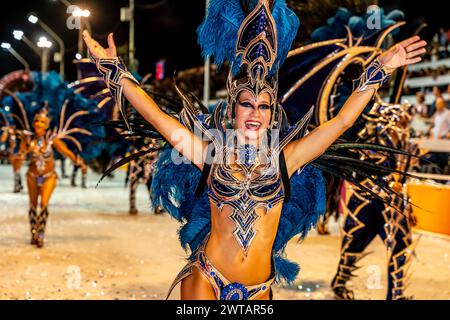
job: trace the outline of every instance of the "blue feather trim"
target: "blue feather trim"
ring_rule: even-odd
[[[298,235],[300,240],[304,238],[307,234],[317,223],[320,216],[325,213],[326,207],[326,185],[320,171],[309,164],[299,173],[293,175],[290,180],[291,186],[291,197],[289,202],[284,203],[277,233],[273,249],[276,257],[283,257],[285,248],[290,239]],[[276,268],[278,279],[287,281],[289,283],[295,279],[299,271],[298,265],[283,258],[283,260],[279,260],[280,266]]]
[[[182,223],[182,225],[178,232],[181,245],[186,250],[189,248],[191,252],[195,251],[210,230],[210,206],[206,191],[201,197],[197,199],[194,194],[201,176],[201,172],[194,165],[185,163],[181,164],[175,164],[172,160],[172,153],[175,152],[173,148],[168,148],[161,151],[159,158],[155,166],[152,182],[152,198],[155,206],[160,206],[166,210],[172,217]]]
[[[203,56],[213,56],[216,64],[220,67],[226,60],[233,65],[233,73],[236,74],[239,70],[241,63],[240,57],[236,57],[235,47],[239,28],[245,18],[245,14],[242,8],[239,0],[211,0],[208,7],[208,12],[205,19],[197,30],[198,36],[198,42],[202,49]],[[278,39],[278,44],[277,58],[275,62],[275,66],[281,66],[285,59],[300,26],[300,21],[293,11],[288,8],[284,0],[275,0],[272,11],[272,15],[276,24]]]
[[[276,273],[276,281],[279,282],[284,280],[285,281],[289,284],[290,284],[294,282],[297,276],[300,271],[300,267],[299,264],[289,260],[280,254],[278,254],[274,256],[274,260]]]

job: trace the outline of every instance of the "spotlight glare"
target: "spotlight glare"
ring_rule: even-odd
[[[33,15],[29,15],[28,20],[30,22],[34,24],[35,24],[37,23],[38,19],[37,17]]]
[[[4,42],[2,43],[1,44],[1,48],[6,49],[11,49],[11,44],[9,43]]]
[[[82,17],[86,18],[90,16],[90,11],[88,10],[84,10],[78,7],[72,12],[72,15],[75,17]]]
[[[45,37],[40,37],[38,42],[37,45],[38,47],[43,48],[50,48],[52,46],[52,42],[50,41]]]
[[[20,30],[14,30],[13,33],[14,38],[18,40],[21,40],[24,35],[24,32]]]

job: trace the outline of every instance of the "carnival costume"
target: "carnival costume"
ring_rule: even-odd
[[[387,299],[406,299],[404,292],[407,285],[408,272],[416,243],[412,241],[411,225],[415,220],[412,213],[406,190],[405,180],[394,173],[385,178],[403,197],[395,198],[379,189],[373,182],[365,181],[361,182],[389,201],[389,206],[361,191],[358,187],[350,186],[347,189],[349,193],[346,201],[341,200],[344,210],[343,236],[338,270],[331,284],[333,290],[338,297],[345,299],[354,299],[353,292],[346,287],[347,281],[354,277],[353,272],[359,268],[355,265],[368,253],[364,252],[366,248],[376,236],[380,236],[387,248],[388,264],[388,278]],[[360,131],[359,135],[364,141],[378,143],[399,148],[413,154],[418,154],[418,146],[409,141],[409,135],[412,106],[408,104],[390,104],[378,101],[365,117],[367,121],[365,128]],[[383,157],[368,153],[361,154],[361,158],[375,163],[390,162],[386,164],[400,171],[411,171],[418,166],[418,159],[410,156],[399,155],[394,159],[389,160]]]
[[[334,144],[320,157],[294,174],[289,178],[282,149],[291,141],[303,137],[307,132],[307,126],[314,109],[310,109],[302,115],[294,110],[290,125],[284,109],[278,98],[278,70],[286,57],[299,25],[298,19],[283,1],[242,1],[219,0],[211,1],[206,18],[198,30],[199,40],[205,55],[214,56],[215,63],[220,65],[227,59],[230,65],[230,71],[227,83],[228,101],[217,104],[211,114],[191,93],[185,92],[174,84],[182,102],[167,100],[168,105],[162,110],[183,108],[176,118],[195,134],[205,137],[209,142],[209,160],[205,162],[202,173],[193,165],[176,156],[178,152],[170,148],[161,152],[155,171],[152,184],[153,199],[182,224],[178,235],[183,248],[191,250],[188,263],[176,278],[171,288],[188,276],[197,268],[213,287],[217,299],[256,299],[268,291],[275,280],[294,281],[299,271],[299,266],[285,258],[284,250],[289,240],[298,234],[302,239],[325,210],[325,184],[318,168],[359,183],[355,175],[374,179],[375,169],[391,173],[390,168],[370,164],[346,155],[342,151],[365,149],[394,153],[402,152],[392,148],[371,144],[357,144],[340,141]],[[229,218],[234,222],[234,238],[246,255],[256,234],[255,223],[259,218],[256,208],[264,208],[266,213],[278,204],[283,204],[276,237],[272,251],[272,275],[263,283],[247,286],[226,278],[209,260],[204,251],[211,229],[211,202],[220,209],[226,206],[232,208]],[[271,119],[266,140],[258,147],[251,145],[235,145],[235,137],[227,131],[233,128],[235,103],[238,95],[244,88],[257,95],[265,91],[271,98]],[[125,68],[120,58],[93,58],[120,108],[123,103],[121,80],[125,78],[139,84]],[[357,90],[378,89],[391,73],[372,57],[373,62],[361,76]],[[155,131],[151,124],[124,119],[122,127],[126,126],[134,136],[150,134]],[[122,159],[115,167],[130,161],[132,157]],[[381,183],[382,190],[391,191],[389,185]],[[242,177],[237,178],[235,173],[240,173]]]
[[[344,207],[345,219],[341,252],[341,258],[337,273],[332,283],[332,287],[338,298],[353,299],[353,294],[344,284],[353,277],[352,272],[357,269],[355,263],[364,256],[364,249],[378,233],[383,238],[388,248],[389,264],[389,283],[387,299],[404,299],[403,290],[406,284],[406,273],[413,250],[410,227],[411,207],[404,185],[406,172],[410,172],[418,162],[417,146],[407,142],[409,138],[409,124],[411,108],[408,104],[384,103],[377,94],[375,102],[368,105],[360,120],[343,136],[347,139],[399,148],[407,153],[389,157],[371,152],[359,152],[359,160],[382,165],[404,173],[401,178],[396,174],[381,175],[378,180],[369,182],[362,177],[360,183],[374,191],[370,194],[356,185],[350,187],[351,193],[345,202],[341,197],[343,180],[327,175],[327,212],[323,221],[324,225],[332,213],[337,214],[339,203]],[[354,15],[346,8],[339,8],[335,16],[329,19],[326,25],[313,31],[311,37],[315,43],[293,50],[286,62],[288,83],[294,83],[293,88],[288,90],[284,98],[284,104],[287,109],[295,104],[312,98],[317,107],[315,120],[317,125],[335,116],[351,93],[354,79],[351,67],[366,68],[374,52],[381,49],[387,35],[396,35],[405,15],[401,11],[395,10],[387,14],[380,10],[380,29],[369,29],[366,23],[368,16],[361,17]],[[402,91],[405,67],[397,75],[392,88],[391,102],[398,102]],[[402,188],[395,187],[395,194],[381,190],[376,185],[385,180],[393,187],[398,183]],[[332,65],[331,72],[322,73]],[[296,82],[289,78],[294,74]],[[310,85],[318,82],[315,88]]]
[[[0,115],[1,115],[0,122],[4,124],[1,128],[0,145],[0,157],[2,160],[6,160],[11,164],[13,168],[14,178],[14,182],[13,193],[19,193],[23,189],[21,176],[19,168],[15,167],[13,159],[17,152],[20,141],[20,133],[14,124],[14,119],[8,119],[11,115],[1,110]]]
[[[0,109],[1,116],[0,119],[3,134],[0,138],[0,143],[1,147],[0,152],[0,156],[12,163],[12,158],[17,152],[20,141],[20,135],[14,120],[14,114],[13,114],[5,109]],[[11,95],[14,92],[28,92],[32,90],[33,84],[32,78],[29,70],[17,70],[4,75],[0,80],[0,100],[7,96]],[[13,192],[18,193],[23,189],[22,182],[22,178],[19,170],[13,166],[14,182]]]
[[[87,130],[89,123],[85,118],[88,114],[93,120],[97,118],[94,109],[96,105],[95,101],[85,99],[73,93],[56,73],[50,72],[46,74],[33,73],[34,83],[33,92],[16,94],[12,93],[7,97],[3,99],[3,103],[10,106],[13,119],[21,138],[19,150],[13,160],[19,168],[29,156],[29,168],[26,174],[29,188],[30,200],[29,218],[31,229],[31,243],[41,247],[44,243],[45,231],[49,213],[47,205],[38,209],[37,204],[33,204],[32,198],[42,197],[42,189],[48,187],[50,194],[54,189],[46,184],[51,178],[56,183],[57,176],[54,169],[55,158],[54,151],[59,150],[72,158],[77,165],[85,165],[80,155],[85,155],[87,159],[95,152],[96,147],[89,144],[93,139],[98,138],[98,134],[102,132],[104,128]],[[47,126],[46,132],[40,137],[35,134],[30,124],[31,119],[34,124],[36,119],[41,119]],[[71,148],[75,148],[78,152],[71,152]],[[38,192],[33,197],[30,192]],[[58,139],[58,148],[54,145]],[[90,137],[86,140],[82,138],[84,136]]]
[[[23,161],[28,154],[30,157],[30,166],[36,170],[28,170],[26,174],[27,178],[31,178],[38,189],[42,188],[46,181],[52,177],[56,179],[56,174],[54,170],[48,171],[47,167],[52,167],[54,162],[53,147],[53,143],[55,139],[66,139],[74,143],[82,149],[79,143],[71,134],[75,133],[92,134],[88,131],[80,128],[68,128],[74,118],[85,114],[88,112],[81,111],[71,116],[66,123],[62,122],[59,130],[48,130],[45,136],[37,138],[31,133],[23,133],[27,136],[23,140],[22,144],[25,145],[20,150],[16,157]],[[31,244],[35,244],[39,247],[43,247],[46,225],[49,213],[47,206],[40,208],[40,212],[31,204],[29,211],[29,217],[32,237]],[[36,114],[35,118],[39,117],[48,119],[48,111],[44,108]],[[63,107],[63,114],[62,121],[67,121],[64,118],[65,107]],[[76,163],[79,164],[81,159],[77,158]]]
[[[130,186],[130,191],[129,198],[130,202],[129,213],[132,214],[137,214],[138,212],[136,205],[136,192],[139,182],[145,185],[149,193],[150,198],[150,202],[152,205],[152,212],[159,212],[158,209],[153,207],[153,202],[151,198],[151,186],[154,166],[158,158],[158,151],[156,150],[148,154],[135,160],[130,161],[128,171],[127,178],[127,182]],[[150,143],[145,147],[151,148],[154,146]],[[138,152],[135,148],[131,153]],[[142,148],[139,150],[143,150]]]

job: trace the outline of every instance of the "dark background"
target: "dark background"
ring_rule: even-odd
[[[201,65],[202,61],[196,38],[196,29],[203,19],[205,10],[205,0],[136,0],[136,56],[140,63],[139,71],[142,75],[150,72],[154,73],[155,63],[158,59],[164,58],[167,62],[167,73]],[[43,30],[27,21],[28,12],[36,12],[42,20],[46,23],[62,37],[66,46],[66,72],[68,80],[74,80],[76,76],[76,69],[71,62],[77,52],[78,30],[69,30],[66,26],[67,13],[64,5],[58,1],[46,0],[12,0],[2,2],[0,14],[0,42],[10,42],[16,50],[28,60],[33,70],[39,67],[39,58],[23,42],[15,40],[12,36],[13,29],[22,29],[30,40],[36,41],[38,37],[46,34]],[[86,0],[82,1],[71,0],[72,3],[88,9],[92,12],[89,20],[93,28],[94,37],[104,44],[106,35],[114,31],[117,45],[126,47],[128,40],[128,22],[120,22],[120,8],[128,5],[128,0]],[[399,9],[405,12],[407,21],[412,25],[417,25],[422,21],[426,21],[429,26],[426,34],[429,38],[441,27],[449,27],[450,12],[444,5],[444,1],[431,0],[418,2],[406,0],[388,0],[378,2],[388,12],[393,9]],[[8,53],[1,50],[0,55],[0,76],[14,70],[20,69],[21,65]],[[58,64],[52,64],[50,68],[57,69]],[[54,42],[53,51],[57,50],[57,46]],[[302,16],[300,11],[300,21]],[[307,0],[298,0],[302,2]]]

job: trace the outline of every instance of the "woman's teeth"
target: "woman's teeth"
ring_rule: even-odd
[[[246,128],[250,130],[259,130],[259,129],[261,125],[261,123],[254,121],[247,121],[246,123],[245,121]]]

